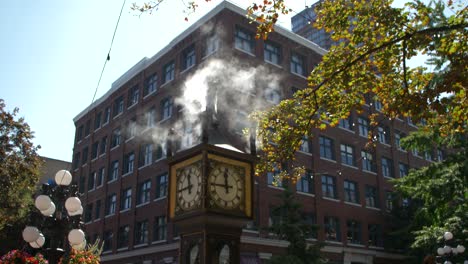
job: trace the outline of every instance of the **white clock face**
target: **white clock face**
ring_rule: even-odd
[[[201,196],[201,168],[199,162],[180,169],[177,172],[177,197],[180,208],[186,211],[194,208],[198,206]]]
[[[212,165],[209,177],[209,188],[212,199],[219,207],[229,209],[240,207],[242,207],[241,203],[244,198],[244,168],[228,164],[217,162],[211,161]]]

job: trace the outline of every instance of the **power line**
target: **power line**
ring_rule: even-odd
[[[100,75],[95,91],[92,99],[91,104],[92,105],[95,99],[100,83],[105,69],[108,61],[110,60],[110,54],[114,41],[115,37],[118,27],[123,10],[126,2],[126,0],[124,0],[119,14],[117,22],[115,27],[110,45],[109,50],[102,69]]]

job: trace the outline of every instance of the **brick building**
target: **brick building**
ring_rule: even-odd
[[[246,115],[252,110],[278,103],[281,98],[289,97],[298,89],[307,85],[306,77],[326,51],[304,38],[280,27],[266,41],[254,39],[256,27],[246,19],[244,10],[228,2],[223,2],[181,34],[153,57],[143,59],[121,76],[107,93],[75,117],[76,133],[72,170],[74,178],[79,184],[83,202],[85,227],[88,242],[99,238],[105,242],[102,259],[104,263],[178,263],[179,233],[166,218],[167,208],[168,166],[166,157],[167,139],[174,133],[178,143],[175,151],[196,145],[200,140],[198,114],[204,109],[204,104],[217,110],[212,120],[221,129],[231,132],[223,134],[223,140],[241,151],[249,151],[241,129],[248,126]],[[323,251],[332,263],[393,263],[404,256],[385,251],[383,233],[386,227],[385,219],[394,202],[391,183],[387,180],[405,175],[410,167],[418,167],[428,163],[425,158],[403,150],[398,141],[410,131],[416,129],[408,120],[383,120],[376,129],[378,143],[376,149],[371,151],[364,148],[370,126],[366,115],[379,110],[379,102],[370,102],[361,115],[354,113],[338,127],[322,131],[313,131],[313,137],[305,138],[296,160],[307,168],[307,174],[297,183],[297,197],[303,204],[306,218],[320,227],[316,237],[311,237],[311,242],[318,240],[326,243]],[[254,190],[254,210],[255,220],[245,227],[241,239],[241,263],[260,263],[274,254],[282,253],[288,244],[275,238],[262,229],[271,223],[270,208],[279,202],[276,196],[282,190],[281,186],[273,186],[273,173],[256,179]],[[201,102],[194,103],[189,99],[201,97]]]

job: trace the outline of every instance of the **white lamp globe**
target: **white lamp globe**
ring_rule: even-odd
[[[80,209],[81,203],[80,199],[76,197],[70,197],[66,200],[65,205],[65,206],[67,210],[69,213],[77,211]]]
[[[23,230],[22,235],[24,240],[29,243],[29,242],[33,242],[37,240],[39,238],[40,234],[39,230],[36,227],[32,226],[25,226],[27,227]]]
[[[453,249],[449,246],[445,245],[443,249],[444,251],[444,253],[449,254],[452,250]]]
[[[452,264],[452,262],[450,261],[445,261],[444,264]]]
[[[37,249],[37,248],[41,248],[44,244],[45,242],[45,238],[43,234],[41,232],[39,236],[39,237],[36,241],[32,242],[29,242],[30,246]]]
[[[465,247],[462,245],[458,245],[457,247],[457,251],[460,253],[464,253],[465,251]]]
[[[41,214],[48,217],[52,216],[55,212],[56,208],[55,204],[52,202],[50,207],[48,209],[41,211]]]
[[[66,170],[59,170],[55,175],[55,180],[58,185],[68,186],[71,182],[72,180],[72,176],[70,172]]]
[[[441,256],[445,254],[443,253],[445,253],[443,248],[439,247],[437,250],[437,254]]]
[[[68,239],[71,245],[78,245],[84,242],[85,236],[84,232],[80,229],[72,229],[68,235]]]
[[[454,247],[452,248],[452,252],[455,256],[456,255],[459,253],[456,247]]]
[[[46,210],[51,206],[52,201],[49,196],[45,195],[39,195],[35,200],[35,205],[37,209],[41,211]]]
[[[445,240],[451,240],[453,238],[453,234],[452,233],[447,231],[448,232],[443,233],[445,234],[443,235]]]
[[[81,250],[85,249],[86,245],[86,239],[80,244],[76,245],[72,245],[72,248],[76,250]]]
[[[82,215],[83,211],[83,207],[81,205],[80,208],[76,211],[72,212],[68,212],[70,216]]]

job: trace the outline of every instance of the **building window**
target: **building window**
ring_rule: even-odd
[[[409,166],[406,164],[400,162],[399,165],[399,176],[400,178],[405,176],[408,175],[409,170]]]
[[[123,175],[128,174],[133,172],[134,168],[134,162],[135,156],[133,152],[129,153],[124,156]]]
[[[301,55],[296,53],[292,53],[291,55],[290,68],[291,72],[299,75],[304,76],[306,75],[305,62],[305,57]]]
[[[125,134],[126,138],[126,140],[129,140],[135,137],[137,132],[137,125],[136,118],[133,118],[127,122],[127,129]]]
[[[377,111],[381,111],[383,107],[382,103],[378,100],[375,100],[374,103],[375,108]]]
[[[167,191],[168,175],[166,174],[161,175],[157,176],[156,180],[157,184],[156,189],[156,196],[155,194],[156,199],[165,197],[167,195]]]
[[[95,182],[97,174],[94,170],[93,172],[90,173],[88,177],[88,191],[94,190],[95,186]]]
[[[82,164],[86,164],[88,160],[88,156],[89,148],[87,147],[85,147],[82,152]]]
[[[273,171],[271,171],[267,172],[267,181],[268,185],[279,187],[282,187],[282,180],[279,176],[281,171],[277,168],[275,167]]]
[[[73,163],[73,168],[74,170],[78,168],[80,164],[80,158],[81,154],[82,153],[78,152],[74,154]]]
[[[382,246],[382,230],[380,225],[376,224],[369,224],[368,227],[368,245],[371,246],[378,246],[378,247]]]
[[[436,151],[437,157],[437,161],[440,162],[444,160],[444,152],[442,150],[438,149]]]
[[[366,119],[362,117],[359,117],[358,120],[359,131],[359,135],[364,137],[368,137],[369,131],[369,121]]]
[[[99,147],[99,142],[97,141],[93,143],[92,147],[92,151],[91,156],[92,160],[96,159],[98,155]]]
[[[355,166],[354,149],[354,147],[346,144],[342,144],[340,145],[341,161],[342,163],[347,165],[354,166]]]
[[[112,133],[111,144],[111,148],[113,148],[119,146],[121,142],[121,129],[119,128],[115,128]]]
[[[100,112],[96,114],[96,116],[94,124],[94,130],[96,130],[100,128],[101,126],[102,112]]]
[[[384,177],[393,178],[394,178],[393,163],[394,162],[390,159],[385,157],[382,157],[381,161],[382,169],[382,174]]]
[[[310,227],[316,226],[316,216],[311,212],[307,212],[302,214],[303,222],[306,225]],[[313,229],[314,230],[311,230],[306,238],[317,238],[317,230]]]
[[[138,198],[137,203],[140,204],[148,203],[150,200],[151,184],[151,180],[148,180],[144,182],[139,184],[138,189],[137,200]]]
[[[146,113],[145,116],[146,122],[146,126],[147,128],[151,128],[155,126],[156,118],[156,111],[155,107],[151,107]]]
[[[100,155],[105,154],[107,146],[107,136],[105,136],[101,139],[100,150]]]
[[[141,167],[149,165],[152,163],[152,159],[153,145],[152,146],[151,142],[140,147],[139,162],[139,167]]]
[[[128,98],[127,107],[130,107],[138,103],[140,92],[139,87],[140,86],[136,85],[129,90],[128,94]]]
[[[146,243],[148,243],[148,221],[146,220],[138,222],[137,221],[135,228],[135,245]]]
[[[425,153],[424,151],[424,156],[426,160],[431,161],[432,161],[432,153],[428,151],[426,151]]]
[[[344,180],[344,197],[346,202],[349,202],[359,204],[359,194],[358,187],[357,183],[349,180]]]
[[[87,204],[85,209],[84,220],[85,223],[91,222],[92,220],[93,204],[91,203],[92,204]]]
[[[103,125],[106,124],[108,124],[110,120],[111,110],[111,108],[110,107],[106,107],[106,109],[104,111],[104,116]]]
[[[373,154],[365,151],[361,151],[361,154],[362,168],[364,171],[375,172],[376,172],[376,167],[375,163],[374,156]]]
[[[401,139],[404,138],[404,134],[402,132],[395,130],[394,134],[395,140],[395,145],[397,149],[402,150],[403,150],[402,146],[401,145]]]
[[[319,138],[320,152],[320,156],[321,158],[325,158],[331,160],[335,160],[334,151],[334,143],[332,139],[326,137],[320,136]]]
[[[386,210],[391,211],[393,210],[395,202],[395,197],[394,193],[390,191],[386,191],[385,196],[385,202]]]
[[[163,84],[167,83],[173,80],[175,76],[175,65],[174,61],[172,61],[168,63],[163,67]]]
[[[299,148],[299,151],[307,153],[311,153],[310,142],[307,136],[304,136],[301,140],[301,144]]]
[[[388,130],[388,128],[381,127],[379,126],[377,130],[378,134],[378,141],[383,144],[390,144],[390,134]]]
[[[345,129],[349,130],[353,130],[353,122],[351,114],[349,117],[344,119],[340,119],[339,123],[339,127]]]
[[[181,140],[181,144],[180,145],[181,149],[185,149],[191,147],[194,143],[194,137],[192,124],[188,123],[190,122],[185,122],[184,126],[183,133]]]
[[[157,74],[153,74],[146,78],[145,82],[145,86],[144,90],[143,95],[144,96],[154,93],[157,89],[157,84],[158,78]]]
[[[338,197],[336,189],[336,182],[335,177],[328,175],[322,175],[321,179],[322,185],[322,195],[325,197],[334,198],[332,199],[337,199]]]
[[[121,197],[120,200],[120,209],[121,211],[126,210],[131,208],[131,201],[132,193],[132,189],[131,187],[122,191]]]
[[[378,198],[377,188],[372,186],[366,185],[365,187],[366,205],[368,207],[377,208],[379,207]]]
[[[336,217],[330,217],[326,216],[324,219],[325,235],[325,239],[329,241],[341,241],[341,237],[340,224],[339,219]]]
[[[85,176],[80,176],[79,182],[80,180],[79,187],[79,193],[83,194],[85,190],[85,186],[86,188],[85,184],[86,178]]]
[[[105,167],[102,167],[98,170],[96,182],[96,187],[102,186],[104,182],[105,172]]]
[[[115,160],[111,162],[111,166],[109,172],[108,178],[108,182],[113,181],[117,179],[119,175],[119,161],[117,160]]]
[[[349,243],[356,244],[360,244],[362,243],[361,238],[361,224],[358,222],[354,220],[348,220],[347,223],[347,242]]]
[[[76,140],[77,142],[81,141],[83,137],[83,133],[84,129],[83,125],[82,125],[78,127],[76,133]]]
[[[129,239],[130,228],[129,225],[124,225],[126,226],[121,226],[118,231],[118,242],[117,247],[119,248],[123,248],[128,247]]]
[[[153,241],[157,241],[166,240],[167,236],[167,229],[166,216],[160,216],[156,217],[154,222],[153,237]]]
[[[165,120],[171,117],[172,113],[173,103],[171,98],[167,98],[161,101],[161,120]]]
[[[124,100],[123,96],[120,96],[114,101],[113,116],[114,117],[118,116],[119,114],[123,113],[124,107]]]
[[[103,241],[103,251],[108,251],[112,250],[113,244],[113,231],[111,230],[107,230],[104,232]]]
[[[97,200],[96,202],[95,213],[95,219],[99,219],[100,218],[101,210],[101,200]]]
[[[156,160],[159,160],[165,158],[167,153],[166,149],[166,145],[165,144],[163,145],[164,144],[159,144],[156,150]]]
[[[296,186],[296,190],[299,192],[314,194],[314,176],[312,172],[310,171],[306,171],[304,175],[297,181]]]
[[[213,35],[207,38],[206,41],[206,45],[204,51],[204,56],[207,56],[215,52],[219,49],[219,38],[216,36],[218,35],[213,34]]]
[[[195,47],[194,45],[191,45],[182,52],[182,70],[186,70],[186,69],[190,68],[195,65],[196,60]]]
[[[253,34],[249,32],[248,31],[238,27],[236,27],[235,36],[235,47],[238,49],[245,51],[249,53],[254,54],[255,43]]]
[[[116,203],[117,201],[116,194],[112,194],[108,196],[106,200],[106,215],[111,215],[115,214],[116,210]]]
[[[85,137],[87,137],[90,133],[91,124],[91,120],[90,119],[86,121],[85,128]]]
[[[281,60],[281,51],[280,46],[270,41],[266,41],[264,45],[264,60],[271,63],[278,65],[280,64]]]
[[[273,104],[279,104],[280,100],[281,102],[281,97],[280,92],[276,90],[273,88],[267,88],[265,94],[265,99],[269,102]]]

